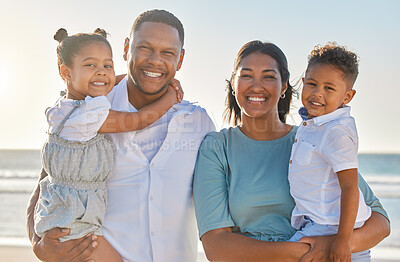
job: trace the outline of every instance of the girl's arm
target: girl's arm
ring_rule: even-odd
[[[231,228],[221,228],[209,231],[202,236],[201,240],[208,260],[213,261],[228,261],[232,262],[236,261],[240,262],[245,261],[261,261],[265,262],[286,261],[298,261],[302,256],[308,252],[310,246],[306,244],[294,242],[274,242],[257,240],[237,233],[232,232]]]
[[[171,107],[173,105],[182,101],[183,95],[182,89],[178,80],[174,79],[167,88],[167,92],[155,102],[148,105],[142,108],[136,112],[123,112],[110,110],[108,117],[100,128],[98,132],[103,133],[116,133],[134,131],[142,129],[147,127],[162,117]]]
[[[358,177],[357,169],[350,169],[337,172],[338,179],[340,186],[341,190],[340,215],[340,219],[338,231],[331,248],[330,257],[333,259],[341,261],[347,261],[351,260],[351,249],[350,242],[355,222],[357,216],[359,200]]]

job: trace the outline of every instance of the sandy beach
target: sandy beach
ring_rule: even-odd
[[[0,239],[0,260],[10,262],[36,262],[40,261],[35,257],[30,247],[27,239],[20,241],[12,241],[8,244]],[[400,262],[400,248],[381,247],[377,247],[372,250],[372,262]],[[206,262],[207,260],[200,246],[197,262]]]

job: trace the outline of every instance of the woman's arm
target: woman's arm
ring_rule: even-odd
[[[370,217],[361,228],[355,229],[353,232],[351,240],[351,249],[353,253],[373,248],[375,246],[390,234],[390,222],[388,219],[387,214],[377,197],[373,193],[371,189],[360,174],[358,177],[358,184],[366,203],[373,211]],[[316,237],[307,237],[300,240],[302,242],[310,244],[311,246],[310,252],[301,259],[300,262],[309,261],[309,257],[318,257],[329,250],[334,238],[331,236],[318,236]]]
[[[201,239],[208,260],[213,261],[236,261],[240,262],[245,261],[261,261],[265,262],[286,261],[298,261],[303,255],[307,253],[310,247],[306,244],[293,242],[273,242],[257,240],[237,233],[232,232],[231,228],[221,228],[219,229],[211,230],[203,235]]]
[[[169,85],[166,93],[156,101],[142,108],[136,112],[123,112],[110,110],[108,117],[100,128],[98,132],[103,133],[116,133],[140,130],[147,127],[156,121],[164,115],[171,107],[173,105],[182,101],[183,95],[182,89],[178,80],[174,79]]]
[[[198,226],[201,238],[207,258],[212,261],[297,261],[309,250],[309,245],[300,243],[290,242],[273,242],[257,240],[243,235],[239,233],[232,232],[231,228],[235,225],[230,213],[229,202],[229,188],[226,175],[229,169],[226,157],[226,148],[224,143],[225,139],[222,133],[211,133],[205,139],[200,147],[196,164],[193,186],[193,194]]]
[[[69,229],[63,229],[57,228],[47,231],[41,239],[35,232],[34,229],[34,210],[39,197],[40,187],[38,183],[30,199],[27,210],[27,226],[28,236],[32,244],[32,247],[35,254],[41,261],[66,261],[77,262],[86,260],[97,246],[97,241],[96,243],[97,236],[91,236],[89,235],[80,239],[72,240],[60,243],[59,238],[69,234]],[[46,177],[47,173],[42,169],[39,181]]]

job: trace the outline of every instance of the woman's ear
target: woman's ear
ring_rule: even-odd
[[[71,71],[69,67],[63,64],[60,67],[60,73],[63,79],[68,82],[71,80]]]

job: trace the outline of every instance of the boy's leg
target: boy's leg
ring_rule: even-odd
[[[371,257],[369,249],[364,251],[359,252],[355,253],[352,253],[351,257],[352,261],[353,262],[371,262]]]

